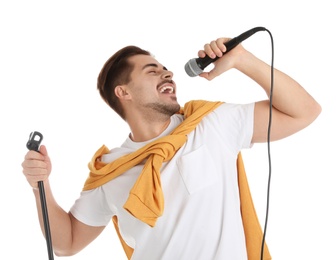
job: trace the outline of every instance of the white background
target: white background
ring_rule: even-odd
[[[39,228],[33,194],[21,171],[21,163],[26,152],[26,143],[31,131],[40,131],[44,136],[43,143],[47,146],[53,163],[53,171],[50,179],[56,199],[65,210],[69,209],[79,193],[88,174],[87,164],[94,152],[104,143],[110,148],[121,145],[128,132],[128,127],[101,99],[96,88],[97,75],[105,61],[116,51],[126,45],[137,45],[152,52],[159,61],[175,73],[174,77],[178,87],[179,102],[183,104],[190,99],[222,100],[228,102],[249,102],[265,98],[265,95],[255,83],[236,71],[230,71],[210,82],[200,78],[189,78],[184,71],[184,65],[189,59],[194,58],[205,43],[223,36],[234,37],[247,30],[257,26],[266,27],[273,34],[275,46],[275,67],[284,71],[300,82],[322,104],[323,112],[313,124],[299,133],[271,145],[272,168],[270,209],[267,231],[267,241],[274,260],[309,259],[336,259],[335,244],[336,225],[335,200],[335,118],[335,19],[332,1],[271,1],[267,0],[207,1],[34,1],[13,0],[0,2],[0,24],[1,32],[0,51],[1,179],[0,198],[1,202],[0,225],[0,259],[47,259],[47,247]],[[262,226],[265,218],[268,171],[267,144],[258,144],[243,153],[255,204]],[[77,255],[68,259],[126,259],[113,228],[110,224],[99,238]],[[271,42],[267,32],[259,32],[242,43],[245,47],[267,62],[271,62]]]

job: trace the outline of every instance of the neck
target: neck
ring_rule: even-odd
[[[145,120],[137,120],[133,122],[131,120],[127,121],[130,127],[131,131],[130,138],[135,142],[142,142],[150,140],[158,136],[167,128],[170,123],[170,117],[163,120],[153,120],[149,121]]]

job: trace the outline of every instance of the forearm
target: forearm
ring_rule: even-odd
[[[71,251],[72,239],[72,229],[71,220],[69,214],[62,209],[57,203],[54,198],[50,188],[49,182],[45,180],[44,186],[46,201],[48,211],[48,215],[52,244],[54,250],[57,255],[59,251],[60,252],[67,252]],[[45,237],[45,233],[44,221],[40,197],[40,192],[37,188],[34,192],[40,225],[42,231]]]

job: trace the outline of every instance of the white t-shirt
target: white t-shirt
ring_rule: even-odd
[[[155,226],[151,227],[132,216],[123,207],[131,189],[142,169],[143,165],[138,165],[113,180],[93,190],[83,191],[71,209],[71,213],[80,221],[90,226],[105,226],[111,221],[112,216],[117,215],[121,234],[126,243],[134,249],[132,259],[149,260],[173,260],[177,259],[196,260],[211,260],[215,259],[240,260],[247,260],[245,240],[240,210],[240,204],[236,163],[238,152],[242,149],[251,147],[251,141],[253,130],[253,120],[254,104],[239,105],[224,103],[204,118],[188,136],[187,141],[170,161],[163,164],[161,171],[161,181],[164,197],[164,211],[163,216],[159,217]],[[113,161],[121,156],[137,150],[153,140],[145,142],[134,142],[128,137],[120,148],[112,149],[109,154],[104,155],[102,160],[107,163]],[[159,137],[167,135],[183,121],[183,115],[173,115],[169,126]]]

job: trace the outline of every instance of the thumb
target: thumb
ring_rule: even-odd
[[[208,80],[209,81],[210,81],[221,74],[216,70],[216,67],[213,68],[213,69],[208,72],[203,72],[200,74],[199,75],[199,76]]]
[[[39,151],[42,155],[47,156],[48,156],[48,154],[47,149],[45,145],[41,145]]]
[[[47,169],[49,174],[50,174],[52,167],[51,161],[49,156],[48,153],[47,149],[45,145],[41,145],[39,150],[40,154],[42,154],[44,156],[44,160],[47,164]]]

